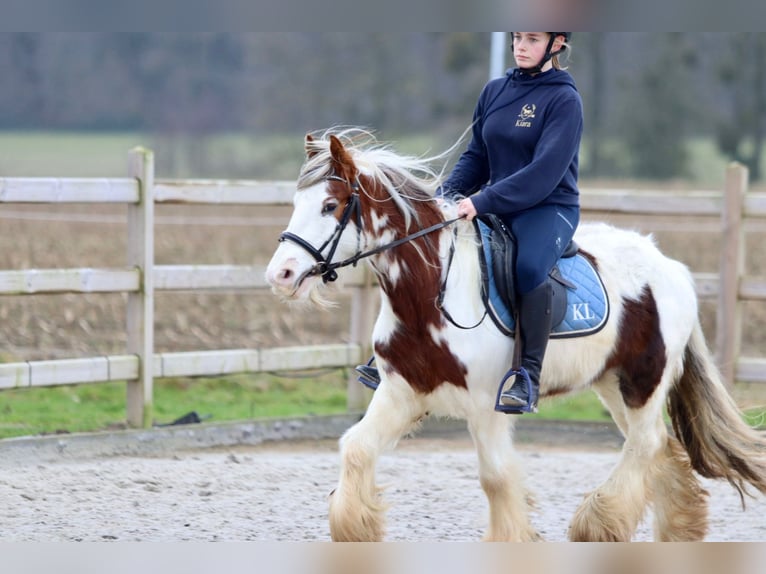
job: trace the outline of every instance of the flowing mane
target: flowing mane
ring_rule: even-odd
[[[412,202],[431,201],[442,180],[444,168],[436,169],[434,164],[445,159],[449,151],[432,157],[418,157],[396,153],[389,145],[379,142],[372,132],[360,128],[334,127],[323,131],[312,133],[306,144],[307,158],[300,171],[297,182],[298,192],[321,182],[334,173],[334,167],[330,150],[330,135],[339,139],[353,160],[361,175],[381,186],[395,203],[405,219],[405,229],[409,229],[412,223],[420,224],[417,207]],[[362,192],[369,191],[362,185]],[[381,201],[372,196],[372,200]]]

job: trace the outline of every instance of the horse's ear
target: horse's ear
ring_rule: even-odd
[[[338,171],[341,172],[348,170],[354,171],[354,164],[350,155],[346,150],[341,141],[334,135],[330,135],[330,151],[332,159],[337,165]]]
[[[309,133],[310,134],[306,134],[305,139],[304,147],[307,158],[311,158],[315,156],[318,152],[313,144],[315,140],[313,136]]]

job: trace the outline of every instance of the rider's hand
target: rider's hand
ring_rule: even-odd
[[[471,221],[477,214],[477,212],[470,198],[462,199],[458,204],[457,213],[458,217],[465,217],[467,221]]]

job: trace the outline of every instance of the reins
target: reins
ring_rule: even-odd
[[[423,236],[444,228],[458,221],[462,217],[458,217],[440,222],[399,239],[375,248],[365,252],[359,252],[353,256],[346,259],[340,262],[329,264],[327,268],[334,269],[352,264],[355,264],[362,259],[402,245]]]
[[[331,175],[326,178],[343,182],[351,186],[352,192],[341,217],[332,235],[318,249],[296,234],[285,231],[279,237],[280,242],[288,240],[297,244],[313,256],[318,263],[303,275],[307,276],[320,275],[325,283],[335,281],[337,277],[337,269],[351,265],[355,266],[357,262],[363,259],[394,248],[451,225],[463,217],[459,217],[443,221],[388,243],[366,251],[359,249],[361,229],[361,216],[358,191],[360,187],[358,178],[352,183],[337,176]],[[338,246],[342,233],[345,229],[352,215],[354,215],[357,229],[357,252],[352,256],[339,262],[330,262]],[[322,251],[330,244],[330,249],[327,257],[322,256]]]

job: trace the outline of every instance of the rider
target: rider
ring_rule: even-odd
[[[513,386],[501,395],[500,401],[509,408],[508,412],[536,412],[542,363],[551,329],[552,288],[548,279],[549,273],[570,242],[579,222],[578,157],[583,125],[582,102],[571,75],[561,67],[559,56],[568,49],[571,32],[514,32],[512,48],[517,67],[508,71],[504,77],[492,80],[482,90],[474,112],[471,141],[437,195],[458,200],[458,215],[471,220],[477,215],[496,214],[516,237],[517,253],[515,265],[516,290],[518,297],[518,324],[521,346],[521,365],[529,375],[529,384],[520,376],[515,377]],[[375,369],[363,365],[361,373],[369,379]]]

